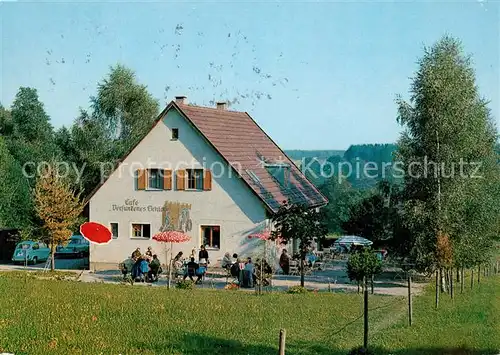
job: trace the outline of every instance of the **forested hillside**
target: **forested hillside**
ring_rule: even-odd
[[[359,145],[351,145],[343,155],[333,154],[325,158],[324,156],[315,156],[312,154],[304,154],[299,164],[306,175],[315,185],[320,186],[333,176],[343,176],[355,189],[368,189],[372,188],[379,182],[383,180],[393,181],[392,166],[394,159],[393,155],[397,148],[396,144],[363,144]]]

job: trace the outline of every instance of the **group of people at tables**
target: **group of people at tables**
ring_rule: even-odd
[[[147,251],[143,254],[139,248],[135,249],[130,258],[129,258],[120,264],[120,268],[125,278],[130,273],[133,280],[139,282],[154,282],[158,281],[158,276],[163,272],[160,261],[155,253],[154,255],[151,247],[148,247]],[[199,262],[195,262],[194,254],[194,250],[193,250],[189,261],[183,259],[183,252],[179,252],[173,260],[173,264],[174,272],[177,273],[182,269],[184,273],[184,280],[188,277],[194,281],[193,277],[197,276],[196,283],[200,283],[206,273],[209,262],[208,259],[208,253],[204,246],[201,246],[199,253]]]
[[[272,269],[266,260],[257,260],[257,264],[254,264],[251,257],[248,257],[245,261],[236,254],[230,255],[230,253],[226,253],[223,258],[221,264],[222,268],[226,270],[228,275],[230,275],[236,279],[240,287],[247,288],[253,288],[261,273],[261,262],[263,263],[262,268],[264,275],[262,280],[265,287],[270,282],[264,276],[266,274],[272,274]]]
[[[240,258],[237,254],[226,253],[222,260],[221,266],[230,275],[236,279],[241,287],[253,288],[255,283],[259,278],[261,270],[261,262],[263,263],[262,270],[264,274],[272,274],[272,269],[266,260],[258,260],[256,266],[253,262],[251,257],[244,259]],[[141,282],[154,282],[158,281],[158,277],[162,272],[161,264],[156,254],[155,255],[150,246],[143,255],[139,247],[134,251],[129,259],[125,260],[120,266],[122,272],[125,277],[130,272],[133,280]],[[197,284],[201,283],[204,276],[206,275],[209,263],[209,256],[205,246],[202,245],[198,254],[198,262],[195,258],[195,252],[193,248],[190,257],[185,259],[181,250],[172,261],[173,270],[173,274],[182,276],[184,280],[188,278]],[[289,274],[291,258],[285,248],[279,258],[279,265],[285,275]],[[306,260],[309,265],[313,264],[317,257],[313,254],[309,254]],[[263,276],[263,282],[264,286],[270,282]]]
[[[157,256],[149,246],[147,250],[143,255],[139,247],[135,250],[130,257],[120,264],[120,269],[125,278],[130,272],[132,280],[140,282],[154,282],[158,281],[158,277],[162,270],[160,261]]]

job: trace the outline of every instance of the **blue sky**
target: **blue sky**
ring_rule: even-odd
[[[101,2],[4,2],[0,0],[1,78],[0,101],[9,107],[20,85],[36,87],[55,128],[71,124],[78,113],[79,107],[88,108],[89,96],[96,93],[97,84],[109,71],[110,65],[121,63],[133,69],[139,81],[164,105],[176,95],[187,95],[190,102],[212,106],[211,100],[240,98],[232,108],[249,112],[283,149],[346,149],[350,144],[395,142],[401,130],[396,121],[395,94],[406,96],[417,59],[423,54],[423,45],[431,45],[446,32],[461,39],[467,52],[473,55],[480,93],[491,101],[490,107],[497,122],[500,116],[499,67],[500,38],[499,3],[471,1],[467,2],[269,2]]]

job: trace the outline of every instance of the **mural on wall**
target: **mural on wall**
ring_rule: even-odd
[[[162,212],[162,227],[160,228],[160,232],[167,231],[181,231],[185,233],[192,231],[192,221],[190,217],[191,205],[186,203],[166,201],[163,207]]]

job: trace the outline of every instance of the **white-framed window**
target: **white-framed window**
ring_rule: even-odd
[[[201,228],[201,234],[202,244],[206,246],[207,248],[220,249],[221,238],[220,227],[221,226],[215,225],[202,225]]]
[[[203,190],[204,188],[204,170],[202,169],[186,169],[187,179],[187,187],[185,187],[189,190]]]
[[[144,239],[150,239],[151,237],[151,228],[150,224],[132,223],[132,231],[131,238]]]
[[[117,239],[119,235],[118,223],[114,222],[111,222],[110,224],[111,234],[112,232],[112,237],[113,239]]]

